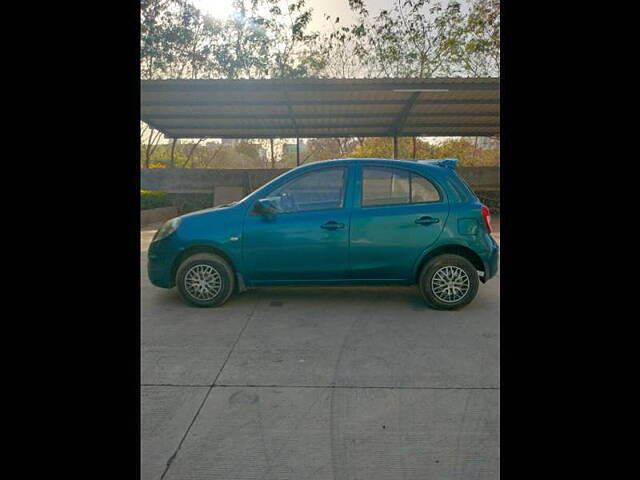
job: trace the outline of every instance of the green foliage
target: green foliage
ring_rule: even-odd
[[[500,0],[470,0],[468,13],[463,12],[460,2],[452,0],[404,0],[395,2],[389,7],[371,16],[364,0],[349,0],[350,7],[356,16],[356,23],[343,25],[339,18],[325,17],[329,31],[325,33],[310,31],[312,10],[306,6],[306,0],[288,0],[286,9],[280,0],[233,0],[234,14],[224,20],[204,15],[187,0],[141,0],[141,72],[143,78],[276,78],[321,77],[345,78],[362,77],[410,77],[427,78],[445,75],[485,76],[499,74],[500,38]]]
[[[431,158],[458,158],[460,162],[460,166],[500,166],[500,149],[483,149],[479,148],[468,138],[459,138],[457,139],[450,139],[439,143],[432,146],[431,154]]]
[[[198,143],[179,143],[175,146],[174,157],[174,165],[171,164],[171,143],[159,144],[150,156],[148,168],[192,168],[196,169],[207,168],[262,168],[266,167],[264,156],[265,151],[264,146],[246,141],[241,142],[234,146],[225,145],[204,139]],[[141,168],[146,168],[145,158],[145,148],[144,144],[141,148]]]
[[[398,159],[415,160],[445,158],[458,158],[461,166],[500,166],[500,148],[490,149],[479,148],[474,137],[451,139],[430,142],[416,137],[399,137],[398,142]],[[300,154],[301,163],[310,163],[323,160],[345,158],[393,158],[393,139],[388,137],[377,137],[375,138],[329,138],[309,139]],[[278,166],[289,168],[295,167],[295,154],[289,154],[283,156]]]
[[[460,166],[498,166],[500,162],[500,154],[499,150],[477,148],[475,144],[465,138],[445,140],[437,143],[432,143],[415,138],[415,155],[413,138],[401,137],[398,141],[398,158],[413,160],[447,158],[457,158],[460,162]],[[368,138],[351,152],[349,156],[355,158],[393,158],[393,138]]]
[[[144,210],[171,206],[171,202],[169,200],[165,192],[146,190],[141,190],[141,210]]]
[[[467,39],[463,46],[458,59],[464,65],[464,70],[474,76],[486,76],[499,74],[500,50],[500,0],[476,0],[472,5],[465,24]]]
[[[204,15],[187,0],[141,0],[141,71],[144,79],[166,78],[287,78],[308,76],[317,72],[322,63],[311,46],[319,34],[307,32],[312,17],[311,9],[306,8],[305,0],[289,0],[287,11],[282,11],[279,0],[233,0],[235,14],[224,20]]]
[[[361,145],[360,145],[351,152],[350,156],[356,158],[392,158],[393,154],[393,147],[392,138],[375,137],[377,138],[366,138]],[[409,143],[410,139],[404,138],[399,138],[399,143],[398,150],[400,158],[411,158],[410,148]]]
[[[175,150],[175,168],[205,168],[228,169],[239,168],[271,168],[268,141],[241,141],[234,146],[211,142],[177,144]],[[480,137],[453,138],[439,141],[427,141],[417,137],[399,137],[398,142],[398,158],[411,160],[443,158],[459,158],[461,166],[499,166],[500,161],[499,143],[492,149],[481,148]],[[305,146],[301,144],[300,158],[301,164],[330,159],[345,158],[393,158],[393,140],[389,137],[376,137],[374,138],[326,138],[308,139]],[[160,144],[151,157],[149,168],[172,168],[169,160],[171,144]],[[280,147],[276,146],[276,168],[292,168],[296,166],[295,150],[285,154],[280,152]],[[141,168],[145,163],[141,158]]]
[[[328,57],[327,64],[332,72],[339,74],[341,70],[360,71],[364,76],[374,78],[391,77],[430,78],[441,76],[486,76],[499,74],[499,13],[500,5],[499,0],[472,0],[468,14],[464,14],[459,1],[419,0],[406,0],[394,2],[390,9],[384,9],[374,16],[369,13],[363,0],[349,0],[350,9],[358,16],[354,24],[338,27],[339,19],[335,20],[332,33],[325,37],[323,54]]]

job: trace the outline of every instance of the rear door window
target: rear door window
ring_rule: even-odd
[[[390,168],[372,167],[366,167],[363,169],[362,190],[362,206],[390,205],[410,203],[410,187],[409,172],[404,170]]]
[[[386,167],[364,167],[362,175],[362,200],[360,204],[364,207],[373,206],[396,205],[415,203],[435,202],[440,201],[440,194],[436,187],[428,180],[420,175],[402,169]]]

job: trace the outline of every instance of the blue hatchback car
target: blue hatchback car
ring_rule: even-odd
[[[177,287],[183,299],[194,306],[207,307],[222,305],[235,292],[241,292],[250,287],[289,285],[417,284],[427,303],[437,309],[456,309],[468,304],[476,296],[479,286],[495,275],[498,267],[498,247],[491,235],[489,211],[456,172],[457,159],[418,162],[382,159],[341,159],[317,162],[296,168],[276,178],[238,202],[188,214],[168,221],[157,231],[148,251],[148,275],[154,285],[165,288]]]

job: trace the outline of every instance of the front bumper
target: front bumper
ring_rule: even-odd
[[[155,286],[163,288],[171,288],[175,286],[172,270],[173,263],[177,253],[168,237],[157,242],[152,242],[149,247],[148,254],[147,272],[150,282]]]

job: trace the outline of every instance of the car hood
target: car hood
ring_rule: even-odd
[[[233,208],[239,206],[239,202],[235,202],[228,204],[220,205],[213,207],[188,213],[179,217],[185,219],[195,219],[199,217],[209,216],[214,215],[218,213],[227,212]]]

